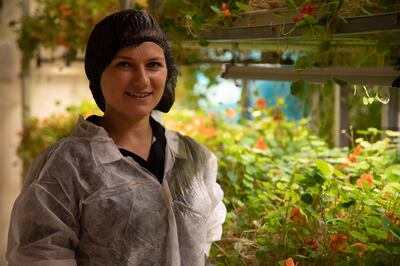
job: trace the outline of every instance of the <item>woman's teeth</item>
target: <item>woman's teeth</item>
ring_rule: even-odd
[[[143,93],[133,92],[126,92],[126,94],[128,94],[130,96],[139,98],[143,98],[148,96],[152,93],[150,92]]]

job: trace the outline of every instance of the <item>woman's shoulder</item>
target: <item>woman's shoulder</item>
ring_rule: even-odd
[[[185,150],[187,154],[196,154],[196,158],[200,155],[204,155],[201,157],[214,157],[214,155],[212,151],[206,146],[195,139],[187,135],[181,134],[182,133],[176,131],[166,130],[167,142],[169,142],[169,145],[179,147],[179,150]]]

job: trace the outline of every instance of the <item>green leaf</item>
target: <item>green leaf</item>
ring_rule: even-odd
[[[322,174],[330,176],[333,173],[334,167],[328,163],[325,163],[327,162],[321,160],[317,160],[316,163],[317,169],[319,169],[320,170]]]
[[[400,182],[400,165],[392,165],[386,169],[384,173],[386,177],[388,182]]]
[[[238,8],[239,10],[244,12],[252,10],[250,9],[252,8],[248,5],[241,2],[236,1],[235,4]]]
[[[287,0],[286,3],[287,1],[287,5],[288,9],[289,9],[293,10],[297,8],[297,6],[295,2],[293,1],[295,0]]]
[[[363,103],[364,105],[368,105],[369,103],[368,99],[365,95],[363,98]]]
[[[388,182],[384,188],[383,188],[382,192],[399,193],[400,191],[400,183],[396,182],[389,182],[389,184]]]
[[[219,15],[223,15],[223,13],[220,8],[216,7],[218,6],[211,5],[210,7],[215,13]]]
[[[313,198],[311,194],[307,193],[306,193],[301,196],[301,200],[305,203],[310,205],[311,203],[312,205],[313,199]]]
[[[292,95],[296,95],[301,91],[304,89],[305,85],[305,84],[304,80],[299,80],[297,81],[292,83],[290,89],[290,91]]]
[[[366,229],[368,234],[372,236],[374,236],[378,238],[386,240],[387,238],[387,232],[385,231],[370,227],[367,227]]]
[[[375,101],[375,99],[371,97],[369,98],[368,99],[368,103],[371,104]]]
[[[355,200],[349,200],[351,201],[344,202],[339,204],[338,206],[342,208],[348,208],[355,204]]]
[[[351,236],[352,236],[358,240],[362,242],[366,242],[368,239],[368,237],[361,233],[356,231],[351,231],[349,232]]]

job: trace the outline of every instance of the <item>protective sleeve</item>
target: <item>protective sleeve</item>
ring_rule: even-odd
[[[226,208],[222,200],[224,194],[220,186],[216,181],[217,171],[217,160],[214,154],[211,154],[207,167],[206,172],[208,183],[207,186],[212,202],[212,208],[207,220],[207,234],[205,248],[204,250],[207,257],[208,256],[212,243],[221,239],[222,233],[222,224],[224,223],[226,215]]]
[[[76,174],[76,170],[70,160],[61,156],[52,156],[51,161],[42,156],[41,161],[35,163],[29,173],[27,179],[30,183],[25,185],[21,193],[14,204],[11,217],[6,258],[8,261],[9,265],[65,266],[76,265],[74,249],[78,246],[79,223],[76,220],[78,209],[74,195],[72,178]]]

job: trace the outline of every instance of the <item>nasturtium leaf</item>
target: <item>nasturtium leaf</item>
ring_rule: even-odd
[[[355,204],[355,200],[349,200],[351,201],[344,202],[339,204],[338,206],[342,208],[348,208]]]
[[[387,179],[388,182],[400,182],[400,165],[396,164],[398,165],[393,165],[389,167],[385,170],[385,175]]]
[[[244,11],[244,12],[252,10],[250,9],[252,8],[248,5],[241,2],[236,1],[235,4],[238,8],[240,11]]]
[[[312,204],[313,200],[313,198],[311,194],[307,193],[306,193],[301,196],[301,200],[307,204]]]
[[[334,167],[328,163],[325,163],[327,162],[321,160],[317,160],[316,163],[317,168],[321,171],[321,173],[325,175],[330,175],[328,176],[332,175]]]
[[[293,1],[295,0],[287,0],[286,3],[287,1],[287,5],[288,9],[291,9],[292,10],[297,8],[297,6],[295,2]]]
[[[387,232],[385,231],[370,227],[368,227],[366,228],[368,235],[378,237],[376,238],[385,239],[386,241],[387,237]]]
[[[216,7],[218,6],[211,5],[210,7],[213,11],[219,15],[223,15],[223,13],[220,8]]]
[[[362,242],[366,242],[368,239],[368,237],[361,233],[356,231],[349,231],[349,234],[358,240]]]
[[[383,227],[386,230],[390,230],[392,227],[392,222],[390,218],[386,216],[383,216],[381,219]]]

